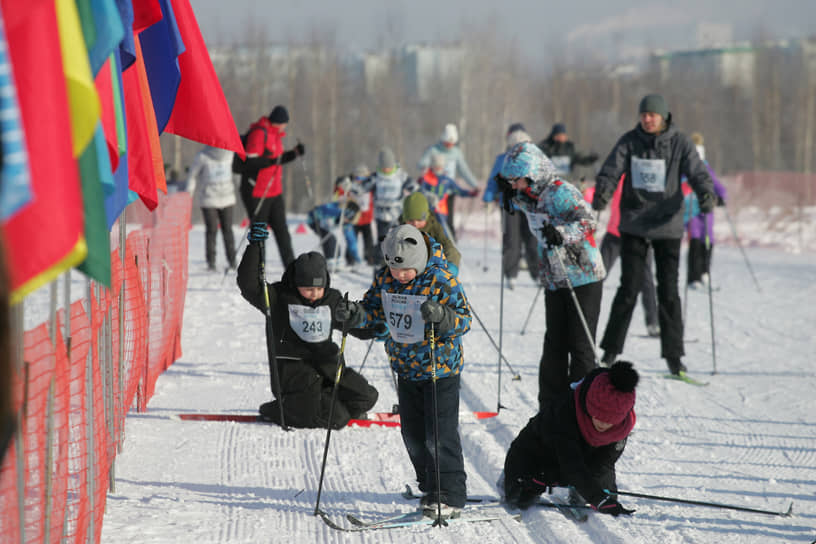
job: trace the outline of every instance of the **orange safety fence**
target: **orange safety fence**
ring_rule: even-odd
[[[149,215],[139,201],[126,210],[127,231],[124,264],[119,253],[116,224],[112,230],[112,289],[89,282],[81,298],[58,310],[53,318],[22,333],[22,363],[15,371],[12,382],[12,401],[19,425],[0,467],[0,542],[99,542],[114,458],[122,445],[125,414],[135,404],[138,411],[145,411],[159,375],[181,356],[180,338],[187,281],[188,239],[191,216],[191,198],[186,192],[161,197],[159,207]]]

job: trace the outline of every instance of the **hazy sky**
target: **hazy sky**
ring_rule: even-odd
[[[305,41],[316,31],[325,34],[335,33],[333,38],[342,49],[369,50],[411,42],[457,41],[469,28],[494,29],[498,40],[512,40],[533,58],[545,55],[555,47],[588,53],[626,55],[647,48],[677,49],[694,47],[696,43],[695,29],[698,22],[730,24],[734,40],[745,40],[760,35],[776,38],[816,37],[816,0],[574,0],[568,1],[522,0],[350,0],[328,1],[301,0],[190,0],[208,44],[233,43],[247,33],[249,28],[265,29],[270,42]]]

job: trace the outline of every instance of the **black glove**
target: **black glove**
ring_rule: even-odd
[[[552,487],[528,477],[523,478],[519,477],[514,482],[505,482],[505,500],[511,507],[525,510],[535,504],[541,494],[549,490],[551,493]]]
[[[698,196],[698,200],[701,212],[704,213],[708,213],[712,212],[716,204],[716,198],[714,193],[708,192]]]
[[[593,506],[594,509],[601,513],[608,514],[616,517],[622,514],[625,515],[630,515],[636,511],[633,509],[626,509],[618,502],[616,498],[611,495],[607,495],[597,506]]]
[[[265,241],[269,237],[269,233],[265,222],[253,222],[248,235],[248,239],[251,243],[254,242],[260,243]]]
[[[356,302],[343,300],[338,303],[335,308],[335,319],[340,322],[345,324],[350,328],[357,328],[363,323],[365,316],[365,312],[360,304]]]
[[[724,207],[725,205],[725,201],[722,196],[718,195],[717,194],[717,199],[716,206],[719,207]]]
[[[427,300],[420,305],[420,310],[424,321],[435,324],[436,333],[443,333],[453,328],[455,319],[454,312],[451,308],[436,301],[432,300]]]
[[[553,248],[562,246],[564,241],[562,234],[550,223],[545,223],[540,229],[542,235],[546,240],[549,248]]]
[[[305,153],[305,147],[299,140],[294,148],[295,153],[299,156],[303,156]]]
[[[594,163],[599,157],[600,156],[596,153],[592,152],[586,156],[586,161],[589,163]]]
[[[606,202],[601,198],[597,189],[597,184],[596,189],[591,206],[593,210],[600,212],[605,208]]]

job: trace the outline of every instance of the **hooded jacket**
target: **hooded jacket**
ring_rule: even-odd
[[[404,321],[392,312],[387,316],[383,306],[383,294],[412,295],[440,302],[456,311],[453,329],[436,334],[436,343],[434,347],[434,357],[438,378],[460,374],[463,366],[463,355],[461,338],[470,328],[471,318],[470,309],[463,288],[456,277],[447,269],[447,263],[440,244],[423,232],[428,251],[429,258],[424,270],[418,273],[414,280],[404,285],[393,278],[387,266],[376,272],[373,283],[365,294],[361,303],[365,312],[365,319],[361,328],[384,326],[398,328]],[[385,338],[385,346],[392,368],[401,378],[412,381],[432,380],[430,324],[422,323],[422,340],[415,343],[403,343],[395,341],[389,331],[382,334],[380,338]]]
[[[524,192],[516,191],[513,201],[527,217],[530,230],[537,239],[545,257],[541,262],[541,281],[548,290],[575,287],[603,280],[606,273],[595,238],[597,223],[595,215],[577,188],[560,178],[554,166],[535,144],[527,142],[514,146],[508,153],[501,171],[502,176],[509,178],[527,177],[530,181],[529,186]],[[562,247],[550,248],[541,231],[542,226],[549,223],[561,233],[564,241]]]
[[[690,185],[698,197],[714,191],[712,180],[693,143],[687,136],[675,130],[670,113],[666,120],[667,128],[659,134],[647,134],[639,124],[620,138],[602,166],[596,178],[596,189],[593,204],[594,209],[601,209],[610,201],[621,175],[625,173],[620,204],[620,232],[651,239],[680,239],[683,234],[683,204],[684,198],[681,188],[681,177],[686,176]],[[662,179],[652,171],[638,174],[644,162],[656,165],[665,173]]]
[[[478,182],[469,167],[459,146],[455,145],[449,148],[445,146],[443,142],[440,141],[426,148],[418,162],[418,170],[423,172],[431,166],[431,160],[434,154],[438,154],[445,157],[445,174],[454,181],[460,176],[465,182],[469,186],[473,189],[477,188]]]
[[[231,167],[234,152],[207,146],[196,155],[190,169],[187,181],[187,191],[193,195],[193,199],[203,208],[224,208],[235,205],[236,199]]]
[[[326,271],[326,288],[322,298],[314,302],[310,302],[301,297],[294,282],[294,261],[285,270],[279,282],[267,283],[272,320],[276,344],[276,354],[279,359],[283,358],[309,360],[331,358],[338,354],[338,346],[331,340],[331,330],[325,332],[326,338],[320,341],[311,341],[307,339],[314,336],[316,322],[297,319],[303,313],[298,311],[304,307],[313,309],[323,307],[327,308],[331,329],[342,329],[342,324],[335,319],[335,308],[342,299],[341,292],[330,287],[330,276]],[[260,253],[258,244],[250,243],[246,250],[237,270],[237,282],[243,297],[263,313],[265,313],[264,295],[258,276]],[[370,331],[350,330],[349,333],[361,339],[370,339],[375,335]]]

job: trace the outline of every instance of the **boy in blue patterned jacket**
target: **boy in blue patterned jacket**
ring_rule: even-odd
[[[539,371],[539,402],[541,410],[554,397],[567,390],[570,384],[580,380],[596,366],[594,342],[601,302],[603,281],[606,273],[594,236],[597,223],[591,209],[577,188],[559,177],[553,164],[536,145],[530,142],[522,142],[512,147],[508,152],[497,180],[505,192],[526,215],[531,232],[537,237],[542,254],[541,266],[541,281],[545,287],[546,329]],[[591,336],[591,342],[570,292],[570,286],[574,290]]]
[[[470,330],[471,315],[465,292],[455,276],[447,269],[446,260],[437,241],[410,225],[401,225],[390,230],[381,246],[387,266],[377,271],[373,282],[360,303],[351,302],[337,314],[338,319],[346,320],[351,328],[371,328],[384,323],[388,328],[385,346],[392,367],[397,375],[402,437],[415,470],[420,490],[426,493],[421,503],[426,513],[435,516],[440,503],[443,516],[450,517],[464,507],[466,500],[466,477],[458,428],[460,376],[463,365],[461,336]],[[434,453],[434,418],[438,418],[439,474],[441,494],[437,495],[437,477]],[[432,391],[434,364],[436,368],[437,411],[434,415]],[[434,327],[435,345],[431,347],[431,323]]]

